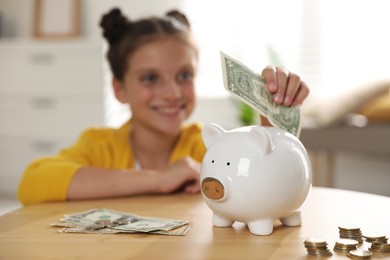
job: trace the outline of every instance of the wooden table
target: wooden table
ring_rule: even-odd
[[[327,240],[332,252],[335,242],[339,237],[338,225],[355,225],[361,228],[362,232],[382,232],[390,237],[390,198],[376,195],[335,189],[314,187],[302,209],[304,224],[300,227],[286,227],[275,221],[273,233],[268,236],[255,236],[250,233],[245,225],[236,222],[233,228],[212,228],[211,218],[212,212],[198,195],[177,194],[165,196],[144,196],[118,199],[39,204],[19,209],[0,217],[0,259],[140,259],[294,259],[315,259],[308,255],[302,241],[309,236],[320,236]],[[58,233],[57,228],[48,226],[60,219],[63,215],[87,210],[96,207],[102,207],[141,215],[168,218],[186,219],[192,221],[192,228],[186,236],[170,236],[146,234],[117,234],[111,235]],[[372,259],[390,259],[390,254],[376,253]],[[332,257],[323,259],[349,259],[344,254],[334,253]],[[364,243],[362,248],[367,248],[368,244]]]

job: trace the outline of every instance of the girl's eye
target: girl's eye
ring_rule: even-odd
[[[142,76],[141,81],[145,83],[153,83],[157,81],[157,75],[155,74],[147,74],[149,75]]]
[[[178,80],[181,81],[189,81],[193,79],[193,73],[192,73],[188,71],[182,71],[184,72],[180,72],[178,75]]]

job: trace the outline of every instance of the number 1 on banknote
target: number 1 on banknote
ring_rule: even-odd
[[[300,111],[299,106],[291,107],[280,105],[274,102],[272,96],[267,89],[263,78],[258,74],[254,72],[244,65],[225,54],[226,53],[221,52],[221,61],[224,85],[226,90],[232,95],[236,97],[254,109],[260,114],[268,118],[272,125],[280,128],[291,133],[296,136],[299,137],[301,127],[300,124]]]

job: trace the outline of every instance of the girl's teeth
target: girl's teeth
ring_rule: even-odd
[[[162,113],[171,114],[176,112],[178,110],[175,108],[163,108],[165,109],[160,109],[160,110]]]

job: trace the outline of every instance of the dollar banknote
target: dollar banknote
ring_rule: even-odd
[[[60,232],[67,233],[99,233],[104,234],[127,233],[147,233],[171,235],[184,235],[189,231],[190,225],[189,221],[183,220],[167,219],[147,217],[102,208],[98,208],[70,215],[66,215],[56,223],[51,226],[64,227]]]
[[[273,126],[285,130],[298,137],[300,133],[301,127],[300,123],[301,119],[300,110],[299,106],[290,107],[278,104],[273,101],[272,94],[267,90],[264,79],[259,74],[254,72],[246,66],[225,54],[226,53],[221,52],[221,61],[224,85],[226,90],[232,95],[248,105],[254,109],[260,114],[268,118],[268,119]]]
[[[191,227],[189,223],[182,226],[168,230],[158,230],[147,232],[136,231],[130,230],[121,230],[109,228],[92,229],[84,227],[77,226],[73,227],[66,227],[66,223],[64,226],[60,225],[55,225],[57,226],[65,227],[61,229],[58,231],[61,233],[73,233],[106,234],[114,234],[125,233],[127,234],[138,233],[159,234],[164,235],[179,236],[183,236],[187,234]]]

